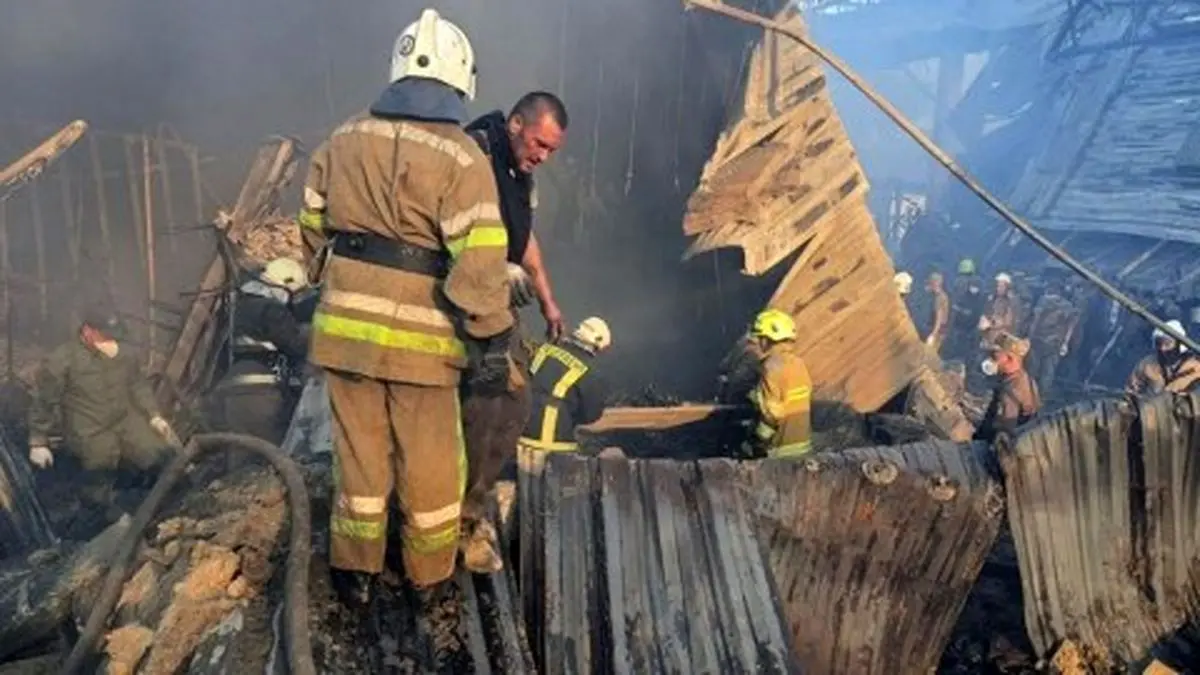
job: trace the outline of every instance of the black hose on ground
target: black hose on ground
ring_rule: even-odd
[[[308,566],[311,555],[311,517],[310,504],[303,477],[295,463],[280,448],[255,437],[229,433],[212,433],[194,436],[184,449],[165,467],[153,488],[137,510],[130,530],[123,541],[85,626],[61,670],[62,675],[76,675],[91,654],[117,602],[128,575],[132,557],[146,528],[169,493],[183,476],[187,466],[202,454],[219,449],[232,449],[250,452],[268,461],[280,475],[286,488],[290,512],[289,547],[285,570],[285,625],[289,671],[293,675],[316,675],[308,624]]]
[[[1195,353],[1200,353],[1200,344],[1193,338],[1181,334],[1147,309],[1076,260],[1066,251],[1053,243],[991,193],[977,180],[969,174],[912,122],[838,58],[812,41],[806,34],[783,23],[742,9],[724,4],[721,0],[683,0],[685,7],[694,6],[778,33],[795,40],[840,74],[951,174],[1005,220],[1054,258],[1095,286],[1108,297],[1164,333],[1173,337]]]

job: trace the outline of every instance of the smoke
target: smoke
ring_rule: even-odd
[[[512,4],[456,0],[431,4],[466,30],[476,49],[481,77],[473,113],[507,108],[526,90],[547,89],[563,96],[573,117],[565,147],[538,176],[541,202],[536,224],[564,312],[572,322],[596,313],[608,319],[616,337],[610,365],[623,388],[654,382],[673,388],[707,388],[716,360],[740,330],[718,311],[718,269],[709,257],[683,266],[678,260],[686,243],[679,227],[686,200],[739,93],[741,66],[754,32],[727,20],[683,11],[682,3],[635,0],[533,0]],[[138,132],[166,124],[203,149],[205,179],[224,203],[232,202],[256,143],[273,133],[294,135],[311,148],[339,121],[369,105],[385,85],[389,54],[396,35],[426,4],[404,0],[254,0],[47,0],[5,3],[0,29],[0,85],[6,93],[3,118],[54,126],[81,117],[98,129]],[[725,266],[727,292],[734,285],[736,261]],[[541,329],[535,316],[528,330]]]

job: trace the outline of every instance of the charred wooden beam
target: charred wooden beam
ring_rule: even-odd
[[[50,637],[71,618],[74,602],[82,595],[97,590],[131,524],[131,518],[124,517],[79,549],[45,549],[27,558],[11,559],[0,567],[0,616],[6,617],[0,624],[0,661]]]

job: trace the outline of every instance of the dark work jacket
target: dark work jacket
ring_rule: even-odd
[[[576,450],[575,427],[597,421],[603,412],[608,393],[607,386],[594,371],[594,355],[570,341],[561,344],[542,344],[533,357],[530,369],[531,374],[532,412],[522,437],[522,443],[547,451],[567,451]]]
[[[533,177],[520,171],[515,165],[507,130],[505,116],[499,111],[494,111],[477,119],[466,126],[465,130],[476,142],[491,162],[499,194],[501,216],[508,235],[508,262],[520,265],[532,235],[535,202]]]
[[[1036,382],[1023,368],[1013,375],[1001,378],[993,390],[992,397],[984,416],[972,439],[992,443],[1000,432],[1013,434],[1016,429],[1036,416],[1041,407],[1041,401]]]
[[[273,345],[277,351],[295,365],[305,362],[308,344],[308,331],[305,325],[299,322],[287,301],[287,294],[280,289],[276,289],[260,282],[253,281],[244,284],[236,299],[234,315],[234,335]]]

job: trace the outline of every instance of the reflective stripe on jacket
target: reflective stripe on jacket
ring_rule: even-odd
[[[596,421],[603,412],[605,395],[604,388],[592,371],[593,355],[586,350],[571,343],[559,345],[546,343],[540,346],[534,356],[530,368],[531,377],[532,413],[521,440],[522,444],[544,451],[573,451],[577,449],[575,427]]]
[[[792,349],[791,344],[783,343],[773,347],[768,351],[763,363],[763,373],[750,398],[758,414],[758,422],[755,428],[755,435],[766,448],[770,457],[783,457],[803,454],[811,451],[811,379],[805,363]]]
[[[381,379],[437,386],[455,386],[466,363],[464,343],[455,335],[458,327],[474,338],[487,338],[512,326],[506,272],[507,235],[500,219],[496,190],[490,167],[475,143],[454,124],[357,116],[339,127],[311,158],[300,221],[308,263],[322,263],[323,285],[320,304],[313,318],[310,360],[317,365]],[[322,261],[328,239],[340,232],[365,232],[430,250],[447,252],[452,265],[444,280],[400,269],[371,264],[334,255]]]

